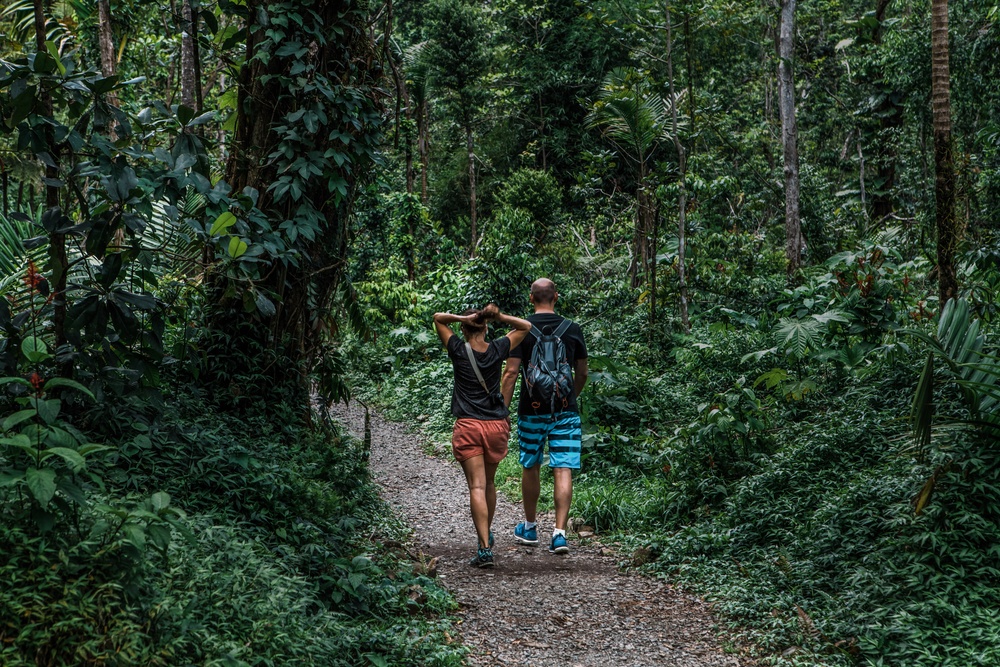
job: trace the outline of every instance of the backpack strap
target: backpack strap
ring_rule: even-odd
[[[540,339],[544,336],[543,332],[534,325],[532,325],[530,332],[536,339]]]
[[[563,321],[555,331],[553,335],[556,337],[560,338],[566,333],[569,328],[573,323],[571,320],[565,319]]]
[[[470,363],[478,380],[479,383],[487,394],[489,395],[489,391],[486,384],[477,362],[475,359],[473,349],[470,343],[466,342],[465,347]]]

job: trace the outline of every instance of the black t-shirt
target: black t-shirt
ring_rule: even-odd
[[[531,357],[536,338],[530,332],[520,344],[510,354],[510,358],[522,359],[521,386],[520,397],[518,407],[518,414],[522,416],[529,415],[549,414],[552,406],[544,405],[536,409],[532,405],[524,379],[523,369]],[[568,361],[575,375],[576,362],[587,358],[587,350],[580,326],[575,322],[570,325],[565,334],[561,337],[565,347]],[[565,318],[553,313],[540,313],[532,315],[527,318],[531,323],[545,334],[553,334]],[[565,409],[574,412],[578,412],[578,406],[575,394]]]
[[[454,382],[452,401],[452,414],[457,418],[470,418],[482,420],[492,420],[505,419],[510,415],[508,409],[502,402],[494,400],[492,395],[499,393],[502,364],[510,352],[510,340],[505,335],[490,342],[488,348],[484,353],[472,350],[490,395],[479,382],[470,363],[463,338],[453,334],[448,340],[446,347],[453,366]]]

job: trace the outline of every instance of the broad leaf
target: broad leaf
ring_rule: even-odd
[[[48,468],[39,470],[31,466],[26,472],[25,479],[28,487],[34,497],[43,508],[46,507],[54,495],[56,490],[56,474],[55,470]]]

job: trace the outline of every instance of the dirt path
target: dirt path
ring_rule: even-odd
[[[460,603],[462,641],[471,648],[470,665],[553,667],[741,666],[748,664],[722,651],[715,636],[712,617],[706,605],[654,579],[618,572],[615,559],[598,545],[582,547],[571,536],[569,556],[550,555],[545,544],[551,533],[551,518],[540,516],[540,548],[516,546],[510,532],[522,517],[518,506],[500,497],[494,522],[496,566],[493,570],[479,570],[468,566],[476,540],[468,510],[468,496],[461,469],[452,461],[428,456],[421,450],[419,438],[402,424],[386,421],[372,413],[371,469],[386,498],[409,522],[414,531],[415,546],[438,559],[438,577]],[[359,437],[363,434],[364,412],[355,402],[350,409],[340,406],[334,413]]]

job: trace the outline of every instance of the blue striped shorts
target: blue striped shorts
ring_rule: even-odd
[[[562,468],[579,469],[581,465],[581,420],[579,414],[575,412],[564,411],[553,415],[521,416],[518,420],[518,435],[520,452],[519,461],[523,468],[531,468],[541,464],[546,440],[548,441],[549,461],[549,468]]]

